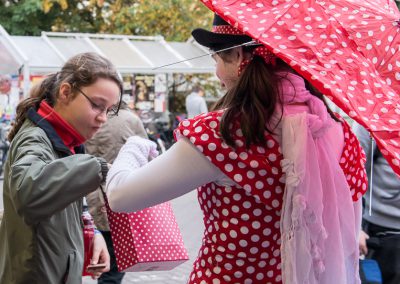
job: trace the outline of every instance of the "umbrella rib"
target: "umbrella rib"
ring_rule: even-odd
[[[226,48],[217,51],[213,51],[209,53],[208,53],[198,56],[171,63],[167,64],[152,68],[152,70],[154,70],[169,66],[181,63],[199,58],[211,55],[211,56],[220,52],[226,51],[234,48],[243,46],[260,45],[260,43],[258,43],[254,40],[247,42],[241,44]]]

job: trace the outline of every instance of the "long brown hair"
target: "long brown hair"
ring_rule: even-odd
[[[231,89],[213,106],[213,110],[225,109],[224,113],[221,119],[220,130],[223,140],[229,145],[234,148],[236,147],[232,134],[232,129],[234,122],[238,123],[242,131],[247,147],[253,144],[265,144],[265,130],[272,135],[277,124],[273,125],[271,120],[279,104],[283,108],[277,82],[284,78],[276,74],[276,71],[283,70],[295,73],[286,63],[279,59],[276,60],[276,67],[272,68],[266,64],[262,58],[258,56],[254,56],[253,60],[244,69],[235,86]],[[333,113],[329,108],[322,94],[317,91],[307,80],[305,80],[307,89],[315,96],[324,102],[331,117],[337,121],[337,119]],[[233,49],[217,53],[223,61],[228,62]],[[250,52],[256,47],[246,47],[242,47],[244,52]]]
[[[8,136],[9,141],[13,139],[25,120],[28,109],[32,107],[37,110],[42,100],[45,100],[50,106],[54,107],[58,97],[60,87],[62,83],[68,83],[78,88],[93,84],[100,78],[112,80],[119,86],[121,97],[123,92],[123,85],[113,64],[107,59],[95,53],[83,53],[72,57],[65,63],[60,72],[53,74],[51,74],[31,89],[30,96],[17,105],[16,118],[15,123]]]

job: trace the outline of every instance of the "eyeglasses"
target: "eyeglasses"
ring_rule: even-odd
[[[74,87],[75,89],[87,99],[91,106],[94,111],[100,115],[101,114],[106,113],[107,116],[114,116],[118,115],[119,110],[121,102],[121,99],[117,106],[116,104],[110,108],[107,108],[101,105],[99,105],[92,101],[82,90],[75,86]]]

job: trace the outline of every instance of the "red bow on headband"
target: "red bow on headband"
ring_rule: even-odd
[[[238,71],[238,76],[240,76],[240,75],[247,65],[253,60],[254,56],[259,56],[264,59],[264,60],[266,64],[270,64],[274,66],[276,66],[276,56],[264,46],[259,46],[253,50],[251,58],[246,60],[243,60],[240,65]]]

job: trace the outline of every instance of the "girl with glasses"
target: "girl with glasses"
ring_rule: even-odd
[[[93,136],[107,120],[107,114],[117,113],[122,91],[122,84],[115,68],[110,61],[94,53],[83,53],[70,58],[58,73],[50,75],[32,89],[30,96],[18,105],[16,121],[8,136],[11,143],[8,157],[5,167],[3,192],[4,206],[4,216],[0,229],[0,283],[81,283],[83,267],[83,226],[82,219],[83,197],[89,193],[96,190],[105,179],[109,167],[105,160],[85,153],[82,144]],[[102,234],[94,234],[92,264],[105,264],[104,268],[94,271],[92,275],[96,278],[109,269],[109,256]]]

